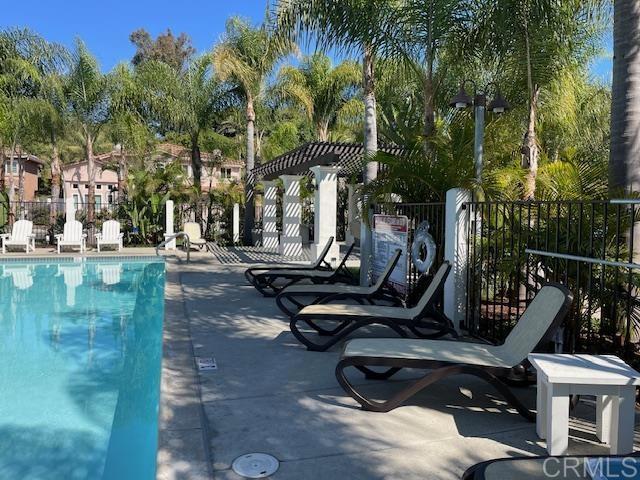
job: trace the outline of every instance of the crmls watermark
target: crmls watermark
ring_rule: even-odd
[[[608,480],[613,480],[636,479],[640,473],[640,462],[635,458],[629,457],[607,458],[606,457],[600,458],[596,457],[590,458],[564,457],[549,457],[543,461],[543,469],[545,477],[550,479],[557,478],[562,479],[570,475],[577,478],[605,478]]]

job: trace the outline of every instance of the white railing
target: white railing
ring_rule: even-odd
[[[162,242],[156,246],[156,255],[160,256],[159,255],[159,249],[166,246],[170,242],[180,237],[184,238],[185,242],[182,246],[186,248],[187,257],[187,261],[190,261],[190,240],[189,236],[186,232],[182,231],[168,237]]]

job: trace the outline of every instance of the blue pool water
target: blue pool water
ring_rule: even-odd
[[[138,261],[113,263],[87,261],[52,263],[0,263],[0,480],[76,480],[150,480],[155,479],[164,299],[164,262]]]

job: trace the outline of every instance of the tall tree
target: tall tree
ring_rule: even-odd
[[[190,143],[192,167],[195,187],[200,191],[202,174],[201,135],[207,128],[212,128],[221,120],[228,107],[234,103],[235,95],[230,86],[222,81],[212,67],[212,61],[210,55],[204,55],[192,61],[184,71],[177,71],[163,62],[151,61],[139,66],[137,73],[137,80],[144,104],[148,107],[151,120],[157,124],[161,134],[168,130],[187,135]]]
[[[221,43],[216,46],[213,53],[214,64],[221,77],[234,83],[243,96],[246,113],[246,169],[247,173],[244,224],[244,244],[250,244],[255,214],[253,184],[251,173],[255,165],[255,104],[263,92],[265,83],[278,61],[294,50],[294,44],[289,40],[275,35],[264,25],[255,27],[239,17],[233,17],[227,21],[225,34]]]
[[[302,107],[315,128],[317,140],[328,141],[330,129],[334,127],[341,113],[356,108],[361,104],[361,100],[356,98],[357,89],[361,76],[360,66],[356,63],[351,61],[343,62],[334,68],[328,56],[323,53],[316,53],[305,58],[299,68],[289,65],[283,66],[280,70],[275,88],[276,93],[286,100],[291,100]]]
[[[13,162],[16,157],[16,151],[27,136],[35,137],[40,133],[41,120],[49,115],[51,108],[49,103],[50,84],[49,79],[60,73],[67,52],[58,44],[50,44],[43,38],[27,29],[12,29],[0,32],[0,102],[7,110],[1,125],[3,129],[0,133],[0,151],[6,144],[10,145],[10,158]],[[18,190],[22,201],[24,190],[24,167],[19,159],[20,164],[18,170]],[[11,165],[9,179],[9,196],[13,200],[15,189],[14,169]],[[0,170],[4,178],[4,151]]]
[[[611,140],[609,166],[609,185],[613,195],[619,194],[620,189],[627,193],[640,191],[640,48],[640,0],[614,0],[613,53],[613,65],[611,123]]]
[[[136,51],[132,59],[132,63],[135,67],[146,61],[152,60],[163,62],[177,70],[183,70],[186,66],[191,58],[195,54],[195,50],[191,44],[191,40],[187,34],[182,33],[176,38],[169,28],[165,33],[160,35],[154,40],[146,29],[138,29],[130,34],[129,40],[136,46]]]
[[[538,119],[539,101],[541,89],[546,87],[560,71],[580,63],[594,51],[602,27],[600,1],[568,0],[560,2],[553,0],[485,0],[477,3],[474,15],[473,35],[468,45],[470,51],[488,50],[502,68],[504,79],[515,88],[510,89],[516,99],[525,91],[528,112],[521,150],[523,167],[527,169],[524,192],[524,199],[534,199],[540,152],[536,126]]]
[[[96,59],[87,49],[82,40],[77,40],[75,50],[73,54],[71,68],[65,87],[66,94],[69,100],[71,113],[79,125],[87,164],[88,186],[87,205],[87,221],[92,223],[95,219],[95,183],[96,169],[94,155],[94,145],[100,131],[109,120],[109,104],[110,78],[101,72]]]

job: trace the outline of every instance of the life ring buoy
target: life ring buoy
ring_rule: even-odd
[[[421,274],[429,271],[435,260],[437,249],[434,239],[428,231],[429,227],[429,223],[425,221],[420,224],[416,230],[411,250],[412,257],[412,261],[417,271]]]

